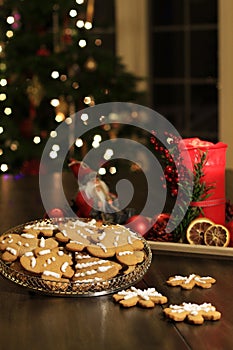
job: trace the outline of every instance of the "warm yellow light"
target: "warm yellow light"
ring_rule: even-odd
[[[5,93],[1,93],[0,96],[0,101],[2,101],[6,100],[7,96]]]
[[[79,148],[83,146],[83,140],[81,138],[77,138],[75,142],[76,147],[78,147]]]
[[[105,175],[106,173],[106,169],[102,167],[98,169],[100,170],[97,172],[101,175]]]
[[[12,113],[12,109],[10,107],[6,107],[4,110],[4,112],[6,115],[10,115]]]
[[[6,69],[6,64],[2,62],[1,64],[0,62],[0,69],[1,71],[5,71]]]
[[[51,151],[49,155],[51,159],[53,159],[57,158],[57,152],[55,151]]]
[[[65,81],[67,80],[67,76],[64,74],[63,73],[60,77],[60,80],[64,82]]]
[[[1,135],[4,131],[3,127],[1,125],[0,127],[0,133]]]
[[[0,157],[3,153],[3,150],[1,148],[0,151]]]
[[[7,85],[7,80],[5,78],[1,78],[3,79],[0,79],[0,85],[3,87]]]
[[[57,132],[54,130],[50,132],[50,137],[55,138],[57,136]]]
[[[105,131],[110,131],[111,129],[111,125],[109,124],[105,124],[104,123],[103,128]]]
[[[14,23],[15,21],[14,17],[12,16],[8,16],[6,20],[9,25],[10,23],[10,25]]]
[[[60,146],[58,144],[54,144],[52,147],[52,150],[56,152],[58,152],[60,150]]]
[[[92,100],[90,96],[86,96],[84,99],[84,103],[88,105],[90,104]]]
[[[50,103],[53,107],[55,107],[59,106],[60,102],[59,103],[59,99],[55,99],[55,98],[51,100]]]
[[[65,115],[63,113],[59,112],[58,112],[55,118],[56,121],[60,123],[60,122],[64,121],[65,117]]]
[[[0,169],[2,172],[6,172],[8,169],[8,165],[4,163],[2,165],[1,163]]]
[[[116,173],[117,171],[116,167],[110,167],[109,170],[110,174],[112,174],[112,175]]]
[[[73,82],[72,86],[74,89],[78,89],[79,87],[79,86],[78,82]]]
[[[60,75],[58,71],[54,71],[51,73],[51,77],[54,79],[55,79],[59,78],[59,74]]]
[[[76,26],[79,28],[83,28],[84,26],[84,21],[83,20],[79,20],[76,22]]]
[[[94,148],[98,148],[100,145],[100,143],[99,142],[94,140],[92,143],[92,147]]]
[[[89,70],[90,71],[95,71],[97,67],[97,63],[93,57],[89,57],[86,62],[85,64],[85,68]]]
[[[102,44],[102,40],[100,39],[96,39],[95,42],[96,47],[97,46],[101,46]]]
[[[65,122],[67,125],[71,125],[72,123],[72,118],[71,117],[67,117],[65,120]]]
[[[81,120],[84,122],[86,122],[88,119],[89,118],[87,113],[83,113],[81,116]]]
[[[102,139],[101,135],[97,134],[96,134],[93,139],[95,140],[93,141],[101,142],[102,140]]]
[[[90,30],[92,27],[92,23],[87,21],[86,23],[85,21],[85,26],[84,24],[85,29]]]
[[[6,33],[6,35],[8,38],[12,38],[14,34],[12,30],[8,30]]]
[[[79,44],[80,47],[83,48],[87,45],[87,43],[85,39],[80,39],[78,44]]]
[[[12,151],[16,151],[18,148],[18,142],[12,142],[11,146],[10,144],[10,148]]]
[[[77,10],[73,9],[71,9],[69,13],[70,17],[74,18],[75,17],[76,17],[78,13],[77,14]]]
[[[103,156],[105,160],[110,160],[114,153],[112,149],[107,149],[105,152],[104,156]]]
[[[39,144],[41,142],[41,138],[39,136],[35,136],[33,139],[33,141],[35,144]]]

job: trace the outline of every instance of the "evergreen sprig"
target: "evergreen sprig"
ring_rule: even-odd
[[[181,200],[178,206],[177,213],[173,216],[172,223],[175,228],[173,232],[174,241],[186,242],[186,231],[190,223],[201,214],[203,214],[202,207],[198,206],[193,206],[188,203],[188,209],[186,206],[191,197],[191,203],[204,201],[211,196],[210,190],[214,188],[214,184],[208,185],[203,181],[204,173],[203,169],[206,162],[207,152],[202,152],[200,149],[200,160],[194,164],[193,171],[193,186],[190,186],[189,181],[184,181],[178,184],[180,189],[182,192]],[[176,222],[179,222],[180,215],[184,216],[181,222],[176,226]]]

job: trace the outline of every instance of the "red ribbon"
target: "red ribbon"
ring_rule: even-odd
[[[192,202],[191,201],[190,206],[195,207],[209,207],[225,204],[225,198],[217,198],[219,199],[205,200],[196,202]]]

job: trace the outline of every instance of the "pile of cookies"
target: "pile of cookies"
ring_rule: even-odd
[[[50,220],[43,220],[24,226],[21,232],[6,233],[0,237],[0,256],[2,260],[12,268],[23,273],[28,276],[37,276],[43,279],[52,290],[63,285],[64,289],[71,284],[74,291],[79,289],[80,285],[84,285],[88,283],[96,283],[109,280],[119,275],[126,275],[135,270],[138,265],[144,262],[146,256],[143,239],[135,233],[122,225],[104,225],[93,220],[85,221],[78,219],[74,220],[68,219],[66,221],[54,223]]]

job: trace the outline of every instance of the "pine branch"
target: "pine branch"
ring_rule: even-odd
[[[172,223],[173,227],[177,227],[173,230],[174,240],[184,242],[186,237],[186,231],[190,223],[201,214],[203,215],[203,211],[201,207],[197,206],[193,206],[189,204],[187,210],[185,206],[191,194],[191,203],[205,201],[211,194],[208,192],[216,186],[212,185],[208,185],[203,181],[204,173],[203,169],[205,165],[207,156],[207,152],[200,152],[200,161],[194,164],[193,175],[193,182],[192,195],[189,190],[191,190],[189,181],[182,183],[184,184],[179,183],[179,188],[182,192],[183,199],[179,205],[177,212],[173,218]],[[179,222],[180,215],[184,216],[181,222],[176,226],[176,222]],[[185,215],[183,214],[186,210]]]

